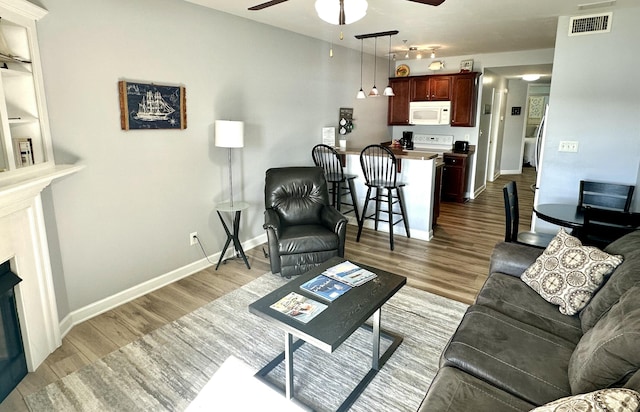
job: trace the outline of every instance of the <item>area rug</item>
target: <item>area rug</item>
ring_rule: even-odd
[[[226,358],[232,355],[258,370],[284,350],[284,333],[248,311],[248,305],[286,282],[278,276],[268,273],[246,285],[165,326],[26,397],[25,401],[31,411],[184,411]],[[403,342],[351,408],[352,411],[416,411],[437,370],[440,354],[462,317],[467,305],[406,286],[382,307],[382,328],[404,336]],[[335,351],[330,354],[306,344],[296,351],[294,357],[295,397],[317,411],[334,411],[371,367],[371,333],[362,329],[356,332]],[[280,388],[284,388],[284,368],[281,364],[266,377],[269,381]],[[233,405],[214,405],[212,411],[234,411]]]

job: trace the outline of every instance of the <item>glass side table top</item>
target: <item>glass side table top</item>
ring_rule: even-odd
[[[249,203],[240,201],[234,201],[232,206],[230,202],[225,202],[217,204],[216,207],[217,210],[223,212],[233,212],[245,210],[249,208]]]

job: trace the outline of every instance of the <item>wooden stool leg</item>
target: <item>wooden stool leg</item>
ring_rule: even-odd
[[[376,232],[378,229],[378,225],[380,217],[379,218],[380,210],[380,205],[381,201],[380,190],[377,186],[376,188],[375,201],[375,222],[374,227]]]
[[[402,186],[397,187],[398,198],[399,202],[403,220],[403,224],[404,224],[407,237],[408,238],[410,238],[410,231],[409,224],[406,211],[405,204],[404,194]]]
[[[363,224],[365,219],[370,195],[371,191],[371,187],[368,187],[364,205],[363,212],[361,218],[358,222],[358,231],[356,241],[359,242],[362,230]]]
[[[393,252],[394,248],[394,234],[393,213],[393,209],[392,211],[393,203],[392,189],[391,188],[387,188],[387,194],[388,208],[389,232],[390,248]]]
[[[348,183],[354,212],[356,219],[356,221],[360,222],[360,217],[357,204],[355,188],[354,179],[348,179]]]

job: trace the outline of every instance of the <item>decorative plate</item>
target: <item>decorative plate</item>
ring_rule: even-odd
[[[410,70],[408,66],[405,64],[401,64],[396,68],[396,72],[395,73],[397,77],[405,77],[409,75],[410,74]]]

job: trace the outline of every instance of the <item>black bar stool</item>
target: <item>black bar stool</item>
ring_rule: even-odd
[[[375,228],[377,232],[379,220],[389,223],[390,249],[394,251],[394,242],[393,227],[403,221],[407,238],[411,238],[404,199],[403,188],[406,184],[397,180],[397,161],[391,150],[381,145],[371,145],[364,148],[360,155],[360,160],[365,179],[365,183],[368,188],[356,241],[360,240],[361,233],[365,218],[375,220]],[[375,200],[375,212],[366,216],[369,200]],[[385,220],[380,218],[380,212],[387,214],[389,219]],[[399,206],[400,212],[394,211],[393,206],[396,202]],[[383,201],[388,205],[386,209],[380,208]],[[394,221],[394,215],[400,215],[400,219]],[[372,189],[375,189],[375,195],[371,196]]]
[[[332,186],[329,191],[331,196],[331,204],[339,211],[344,214],[353,212],[359,225],[360,223],[360,216],[358,210],[354,180],[358,175],[348,174],[344,173],[340,156],[333,147],[323,144],[318,144],[312,150],[312,157],[315,165],[323,168],[327,182]],[[350,193],[351,202],[345,202],[343,197]],[[352,208],[345,211],[341,211],[342,204]],[[348,188],[342,186],[346,181]]]

